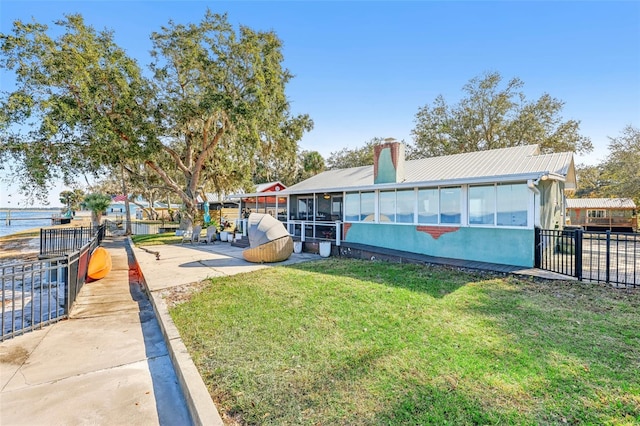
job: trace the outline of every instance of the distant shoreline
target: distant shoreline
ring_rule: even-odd
[[[0,267],[8,264],[27,261],[36,260],[38,256],[40,248],[39,228],[23,231],[0,237]],[[35,235],[33,233],[37,231]]]
[[[7,211],[16,212],[43,212],[47,211],[56,212],[62,211],[63,207],[46,207],[39,208],[37,207],[25,208],[3,207],[0,207],[0,212],[9,212]]]

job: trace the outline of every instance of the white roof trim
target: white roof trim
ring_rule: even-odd
[[[539,172],[537,173],[532,173],[512,175],[490,176],[478,178],[465,178],[445,180],[438,180],[419,182],[410,182],[364,185],[359,186],[324,188],[318,188],[311,190],[295,190],[291,191],[288,189],[280,192],[280,194],[302,194],[332,192],[350,192],[380,190],[401,189],[424,187],[437,187],[474,184],[510,182],[525,182],[528,180],[534,180],[539,179],[546,175],[553,179],[564,180],[562,176],[555,175],[548,172]]]

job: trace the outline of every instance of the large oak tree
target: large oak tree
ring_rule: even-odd
[[[421,158],[532,144],[539,144],[543,152],[559,152],[572,151],[578,153],[585,153],[593,150],[590,139],[579,134],[579,122],[572,120],[564,120],[560,116],[564,103],[546,94],[533,101],[527,100],[522,90],[523,82],[515,77],[503,84],[501,75],[495,71],[473,79],[462,88],[466,95],[456,104],[448,104],[441,94],[431,104],[420,108],[415,118],[416,125],[412,132],[415,144],[408,150],[411,158]]]
[[[332,152],[326,162],[327,166],[327,169],[338,169],[373,165],[374,159],[374,147],[384,142],[384,138],[379,137],[375,137],[370,140],[365,142],[362,147],[357,147],[352,149],[344,148],[338,151]]]
[[[104,170],[134,171],[140,163],[153,172],[183,201],[188,217],[195,218],[198,194],[206,189],[222,192],[250,185],[252,167],[259,160],[274,155],[295,158],[298,139],[313,126],[308,116],[291,114],[284,88],[292,76],[282,65],[281,42],[274,32],[258,32],[242,25],[236,32],[225,16],[207,12],[200,23],[184,25],[171,22],[150,37],[153,43],[151,73],[146,76],[135,60],[114,42],[112,32],[97,32],[77,14],[56,22],[58,37],[51,37],[47,25],[15,22],[12,34],[0,34],[1,66],[15,71],[17,89],[1,96],[0,129],[3,133],[0,148],[0,158],[13,157],[23,173],[23,187],[45,187],[53,178],[62,177],[69,182],[79,173],[98,173]]]
[[[614,197],[628,197],[633,199],[636,205],[640,205],[640,129],[631,125],[627,125],[618,137],[610,137],[609,149],[609,153],[606,159],[601,165],[603,186],[602,190],[607,196]]]

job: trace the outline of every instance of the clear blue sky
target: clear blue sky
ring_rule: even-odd
[[[577,163],[596,164],[607,155],[608,136],[618,136],[627,123],[640,127],[640,2],[448,2],[414,1],[409,2],[339,1],[306,2],[300,1],[178,1],[24,1],[3,0],[0,4],[0,29],[8,32],[14,19],[30,20],[50,24],[67,13],[81,13],[94,28],[114,30],[117,42],[144,67],[149,63],[150,35],[171,19],[179,23],[198,23],[208,7],[214,12],[227,12],[231,22],[262,30],[274,30],[284,43],[285,66],[295,75],[287,90],[293,113],[309,113],[316,127],[300,141],[303,149],[319,151],[325,158],[344,147],[357,148],[374,137],[392,137],[410,142],[415,115],[420,107],[430,103],[440,94],[452,104],[462,96],[462,87],[472,78],[489,71],[499,71],[505,79],[518,77],[525,83],[524,90],[530,101],[546,93],[565,102],[562,117],[581,121],[581,134],[591,138],[596,150],[591,155],[575,157]]]

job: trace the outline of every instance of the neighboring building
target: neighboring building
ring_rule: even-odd
[[[126,195],[116,195],[111,197],[112,201],[108,207],[106,211],[106,216],[110,217],[113,216],[119,216],[125,214],[125,207]]]
[[[565,222],[565,191],[573,191],[576,187],[575,169],[572,153],[540,154],[539,146],[533,145],[406,161],[404,157],[404,145],[391,139],[375,148],[374,165],[326,171],[277,193],[270,193],[281,203],[286,201],[286,215],[278,209],[278,218],[284,222],[292,235],[331,239],[336,238],[336,228],[344,241],[435,256],[531,267],[534,263],[534,226],[547,229],[560,228]],[[239,194],[236,198],[268,195],[262,194]]]
[[[625,232],[638,231],[637,208],[633,200],[626,198],[571,198],[567,200],[567,210],[568,224],[582,227],[587,230],[600,231],[607,230]]]
[[[242,198],[243,216],[247,217],[251,213],[261,213],[268,214],[282,221],[286,221],[287,217],[287,198],[279,195],[283,191],[288,187],[278,181],[256,185],[256,194]]]
[[[126,198],[123,194],[112,196],[112,202],[106,210],[106,216],[110,218],[117,217],[115,218],[123,217],[126,213],[125,203]],[[149,202],[139,197],[129,203],[132,217],[138,220],[149,219]],[[166,203],[155,201],[153,207],[160,219],[169,220],[171,219],[170,211],[178,212],[182,206],[178,204],[173,204],[169,205]]]

